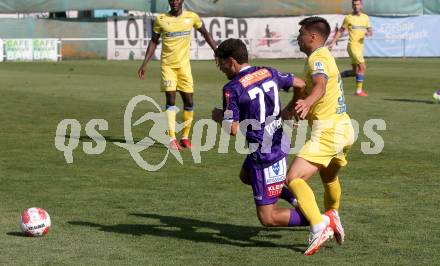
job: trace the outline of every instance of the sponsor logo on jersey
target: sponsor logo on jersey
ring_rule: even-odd
[[[284,185],[284,183],[282,182],[280,183],[279,183],[267,186],[266,189],[266,196],[270,198],[274,197],[278,197],[281,193],[282,189]]]
[[[285,180],[285,176],[284,175],[280,175],[278,176],[277,176],[266,178],[266,184],[268,184],[268,185],[280,182],[283,182]]]
[[[352,25],[352,29],[359,30],[365,30],[369,27],[365,26],[362,26]]]
[[[189,36],[191,32],[192,31],[182,31],[180,32],[166,32],[165,35],[166,38],[171,38],[178,37]]]
[[[280,164],[278,161],[276,164],[272,165],[272,169],[276,175],[278,175],[280,170]]]
[[[262,200],[262,196],[254,196],[254,199],[257,200]]]
[[[324,70],[324,66],[322,62],[318,61],[317,60],[314,64],[314,68],[313,69],[314,71],[319,70]]]
[[[270,71],[264,68],[248,74],[242,77],[239,81],[244,88],[246,88],[264,79],[272,77],[272,75]]]
[[[264,173],[265,181],[266,185],[271,185],[277,183],[282,183],[285,181],[286,173],[285,164],[284,160],[281,160],[276,163],[264,169]]]

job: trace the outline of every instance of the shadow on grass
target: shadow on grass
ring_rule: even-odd
[[[7,232],[9,233],[5,233],[10,236],[21,237],[27,237],[24,233],[20,232]]]
[[[408,99],[391,98],[385,98],[382,100],[389,101],[405,102],[414,103],[421,103],[430,104],[434,104],[434,102],[433,101],[425,100]]]
[[[91,138],[93,137],[87,136],[73,137],[69,135],[56,135],[59,137],[63,137],[67,139],[77,139],[83,142],[86,141],[97,141]],[[127,143],[126,139],[124,138],[116,138],[107,136],[103,136],[106,141],[114,143],[115,142],[123,143]],[[153,148],[159,148],[168,149],[168,147],[167,147],[162,144],[158,142],[156,142],[152,144],[144,145]],[[141,143],[137,143],[142,140],[134,138],[133,141],[139,145],[143,145]]]
[[[280,232],[289,231],[293,234],[297,231],[306,230],[306,228],[269,228],[237,225],[198,220],[194,219],[172,216],[167,216],[154,214],[132,213],[131,215],[144,218],[159,220],[160,224],[155,221],[154,224],[130,224],[104,225],[90,222],[80,221],[69,221],[68,223],[72,225],[76,225],[94,227],[101,231],[133,235],[137,236],[148,235],[162,237],[168,237],[198,242],[210,243],[243,247],[262,247],[285,248],[299,252],[303,252],[307,248],[307,244],[283,245],[279,245],[264,239],[278,239],[284,237]],[[264,234],[259,236],[262,231]]]

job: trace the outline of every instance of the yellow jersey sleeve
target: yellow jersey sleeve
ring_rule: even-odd
[[[193,13],[194,27],[194,28],[199,29],[202,27],[203,23],[200,17],[195,13]]]
[[[369,18],[370,17],[366,15],[367,24],[367,28],[371,28],[371,24]]]
[[[310,73],[309,73],[311,77],[318,75],[324,75],[327,80],[329,76],[329,70],[327,61],[325,57],[321,56],[317,53],[316,53],[310,57],[308,61],[308,65]]]
[[[349,25],[349,20],[348,16],[345,16],[344,21],[343,19],[342,27],[346,29],[348,29]]]
[[[159,20],[159,16],[156,16],[154,21],[153,28],[153,32],[157,33],[158,34],[162,33],[161,32],[161,28]]]

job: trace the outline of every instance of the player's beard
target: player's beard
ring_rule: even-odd
[[[301,52],[306,53],[305,49],[304,51],[304,46],[300,40],[298,43],[299,48]]]

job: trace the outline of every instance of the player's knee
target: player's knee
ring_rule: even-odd
[[[167,98],[166,101],[166,105],[169,106],[175,106],[175,98]]]
[[[336,181],[337,177],[338,176],[331,176],[321,175],[321,179],[323,183],[331,183],[335,181]]]
[[[260,223],[265,227],[272,227],[277,226],[275,219],[274,220],[271,213],[269,214],[263,214],[258,216]]]
[[[299,179],[297,180],[302,179],[306,180],[306,176],[298,172],[289,172],[287,176],[286,177],[286,184],[288,185],[293,181]]]
[[[189,94],[184,94],[186,95],[182,95],[182,97],[183,103],[185,108],[191,108],[192,110],[193,106],[193,97],[188,95]]]
[[[187,108],[192,109],[193,107],[193,101],[192,99],[190,100],[186,100],[184,103],[184,108]]]

